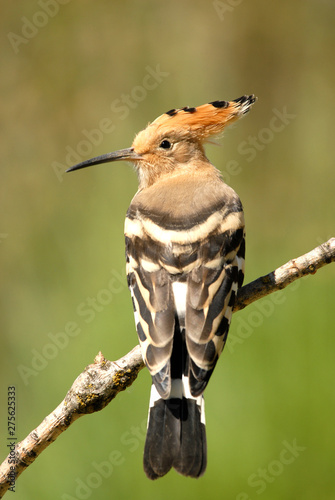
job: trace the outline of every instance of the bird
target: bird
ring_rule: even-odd
[[[223,181],[220,172],[206,157],[204,146],[212,138],[222,135],[224,128],[248,112],[257,99],[254,95],[245,95],[232,101],[218,100],[195,107],[172,109],[161,115],[135,136],[132,146],[84,161],[68,169],[72,171],[103,163],[124,160],[131,163],[137,172],[139,184],[137,192],[131,202],[125,218],[126,269],[128,284],[131,294],[137,333],[143,358],[152,378],[147,431],[143,459],[144,471],[149,479],[156,479],[163,476],[172,468],[182,475],[197,478],[204,474],[207,464],[207,451],[204,400],[203,394],[226,342],[237,292],[244,280],[245,234],[244,212],[239,196]]]

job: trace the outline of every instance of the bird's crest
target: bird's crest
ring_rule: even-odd
[[[256,100],[255,95],[250,95],[241,97],[232,101],[216,101],[195,107],[186,107],[178,109],[172,109],[160,116],[149,125],[150,129],[152,127],[158,128],[160,132],[181,129],[195,138],[200,141],[204,141],[210,136],[220,134],[226,125],[231,123],[247,113],[252,105]]]

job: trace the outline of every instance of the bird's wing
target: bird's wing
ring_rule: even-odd
[[[132,295],[137,331],[144,360],[153,378],[154,383],[161,397],[166,398],[171,395],[171,374],[176,362],[170,363],[174,342],[178,341],[177,332],[185,331],[186,346],[189,356],[189,383],[192,395],[196,397],[203,392],[225,343],[237,289],[243,278],[244,250],[244,218],[241,204],[236,194],[220,181],[210,184],[205,182],[196,187],[187,179],[186,186],[180,183],[174,190],[170,183],[161,197],[162,185],[159,190],[154,187],[138,193],[134,198],[127,214],[125,226],[128,284]],[[169,206],[164,206],[165,200],[169,200]],[[191,206],[193,212],[186,215]],[[213,191],[217,195],[211,200]],[[150,207],[145,206],[149,199]]]
[[[157,389],[162,398],[167,398],[171,392],[170,359],[172,352],[175,323],[175,309],[172,288],[171,278],[168,271],[162,267],[158,256],[161,252],[160,246],[148,237],[128,236],[126,230],[126,245],[128,285],[132,296],[136,327],[141,348],[143,358],[152,376]],[[140,227],[140,220],[132,224]],[[127,218],[129,227],[132,223]]]
[[[187,280],[186,312],[185,321],[186,343],[189,359],[189,382],[191,394],[196,397],[203,392],[212,373],[216,363],[224,347],[228,332],[237,290],[242,285],[244,274],[244,264],[245,244],[244,229],[242,225],[232,230],[228,230],[223,233],[209,236],[208,240],[200,245],[198,252],[201,265],[193,269],[189,274]]]

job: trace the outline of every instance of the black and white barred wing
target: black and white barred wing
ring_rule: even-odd
[[[244,228],[243,211],[231,213],[228,225],[224,214],[215,231],[197,241],[164,245],[151,238],[144,232],[140,221],[128,218],[127,229],[128,235],[132,231],[132,237],[126,237],[128,282],[132,294],[136,326],[143,357],[161,397],[166,398],[171,395],[171,366],[170,361],[174,343],[174,335],[178,329],[177,337],[185,330],[186,347],[189,359],[188,363],[189,385],[193,397],[200,395],[205,388],[224,346],[229,328],[236,293],[243,280],[245,247],[244,242]]]
[[[128,283],[132,296],[136,327],[143,357],[159,393],[164,398],[169,396],[171,389],[171,373],[170,360],[172,352],[175,326],[175,310],[171,279],[169,273],[159,263],[158,254],[159,250],[157,244],[151,240],[133,235],[131,238],[126,237],[127,269]],[[140,225],[139,221],[132,226]],[[128,227],[132,223],[128,221]]]
[[[186,308],[185,326],[187,351],[189,355],[189,383],[192,396],[197,396],[203,392],[212,373],[216,363],[224,347],[229,328],[237,290],[242,285],[244,274],[244,265],[245,245],[243,213],[234,215],[236,218],[240,218],[240,223],[235,224],[235,230],[229,229],[220,234],[211,234],[199,249],[199,260],[203,263],[188,274],[187,283]]]

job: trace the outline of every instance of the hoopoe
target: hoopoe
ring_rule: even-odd
[[[125,232],[128,286],[131,292],[137,331],[143,357],[152,377],[152,383],[147,433],[144,451],[144,469],[150,480],[163,476],[173,467],[181,474],[197,478],[205,472],[207,461],[207,452],[203,393],[225,344],[238,288],[242,285],[244,274],[245,236],[243,208],[240,199],[233,189],[223,182],[218,171],[205,156],[204,143],[210,137],[221,133],[225,127],[249,111],[256,98],[251,94],[231,101],[216,101],[196,107],[173,109],[160,116],[136,136],[131,147],[90,159],[72,167],[68,171],[106,162],[125,160],[133,164],[138,174],[139,188],[128,209],[125,222]]]

